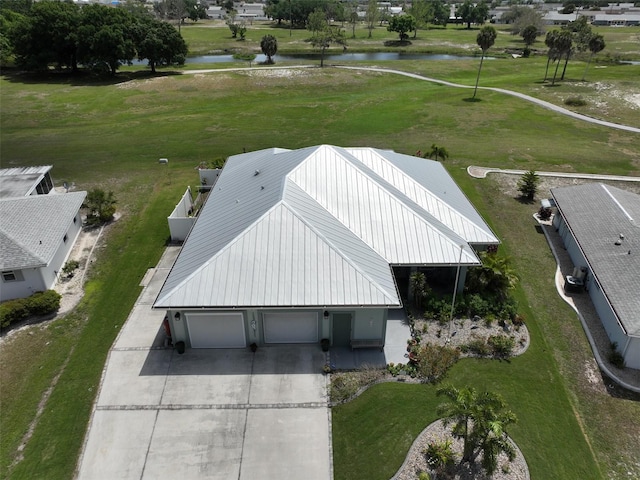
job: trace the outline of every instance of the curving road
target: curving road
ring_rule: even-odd
[[[580,114],[543,100],[521,93],[505,89],[492,87],[478,87],[479,89],[493,91],[513,96],[538,105],[542,107],[572,118],[598,125],[634,133],[640,133],[640,128],[606,121]],[[368,71],[395,74],[456,88],[474,89],[474,86],[464,85],[437,79],[403,71],[377,67],[350,66],[336,65],[333,67],[349,70]],[[299,66],[287,66],[281,67],[277,66],[252,68],[208,69],[182,71],[183,74],[193,74],[212,73],[224,71],[233,71],[275,69],[314,68],[319,68],[311,65],[303,65]]]

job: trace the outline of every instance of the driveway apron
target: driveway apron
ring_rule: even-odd
[[[261,348],[255,353],[242,349],[192,349],[181,355],[164,346],[163,311],[152,311],[151,305],[177,254],[179,248],[169,247],[156,269],[145,276],[145,287],[109,354],[75,477],[83,480],[114,479],[284,479],[327,480],[332,478],[330,434],[330,416],[327,404],[326,378],[321,372],[325,357],[318,345],[287,345]]]

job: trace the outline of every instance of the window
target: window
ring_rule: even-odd
[[[2,274],[3,281],[8,282],[16,281],[17,279],[16,275],[14,271],[3,271]]]

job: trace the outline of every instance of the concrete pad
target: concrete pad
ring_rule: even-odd
[[[112,350],[108,360],[108,364],[97,405],[102,406],[122,406],[159,405],[164,387],[171,357],[173,352],[169,350]]]
[[[171,363],[162,400],[162,405],[223,405],[227,404],[244,405],[248,404],[251,379],[252,358],[253,354],[247,350],[225,349],[189,349],[184,355],[175,354]]]
[[[237,479],[239,475],[242,452],[243,436],[246,419],[246,411],[234,409],[220,409],[216,410],[164,410],[159,412],[142,479],[156,480],[181,478],[186,479],[211,479],[218,480]]]
[[[160,347],[164,345],[165,335],[162,324],[166,311],[152,310],[149,305],[141,305],[139,304],[134,307],[117,340],[113,348],[120,349],[138,347]]]
[[[168,274],[168,270],[160,270],[156,269],[156,271],[152,277],[149,283],[138,298],[138,303],[148,305],[152,305],[155,301],[158,294],[161,288],[165,281]]]
[[[399,311],[403,314],[398,316],[398,311],[395,311],[394,319],[388,319],[387,324],[384,352],[386,363],[407,363],[409,357],[404,357],[407,353],[407,340],[411,338],[411,333],[409,323],[403,310]]]
[[[252,480],[257,478],[266,480],[285,479],[324,480],[331,479],[329,445],[328,412],[326,408],[287,408],[285,409],[254,409],[248,411],[244,448],[240,476],[241,480]]]
[[[78,480],[106,480],[140,478],[144,469],[147,450],[153,431],[156,415],[156,411],[96,410],[94,414],[78,475]]]
[[[316,402],[326,402],[326,378],[322,373],[322,367],[325,362],[325,357],[319,346],[284,346],[261,348],[255,354],[249,402],[254,405],[303,403]]]
[[[171,269],[177,257],[181,250],[181,246],[168,246],[165,250],[161,258],[156,267],[156,270],[163,269],[167,270]]]

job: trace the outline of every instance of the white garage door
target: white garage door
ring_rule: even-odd
[[[265,343],[314,343],[318,341],[318,321],[316,313],[301,313],[275,313],[263,314]]]
[[[245,335],[243,317],[241,313],[211,313],[207,314],[191,314],[187,315],[187,324],[192,348],[237,348],[246,347]]]

